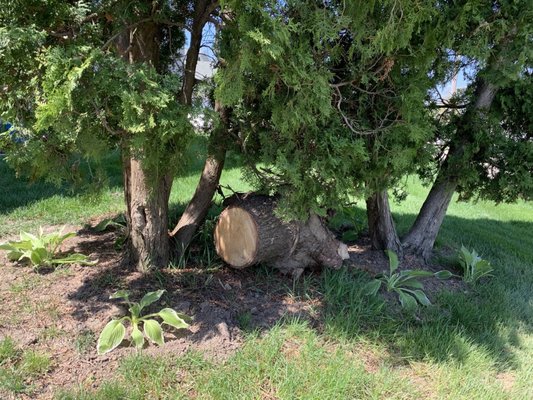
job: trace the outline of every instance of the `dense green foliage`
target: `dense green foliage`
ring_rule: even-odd
[[[82,2],[40,1],[0,1],[0,117],[12,122],[24,142],[23,146],[13,143],[9,135],[2,135],[0,144],[7,152],[7,160],[21,171],[28,172],[35,177],[44,176],[56,182],[80,179],[83,171],[87,177],[97,181],[103,179],[99,163],[111,148],[120,148],[144,161],[149,170],[155,177],[180,165],[192,129],[187,119],[187,111],[175,100],[181,84],[179,72],[169,72],[184,41],[184,34],[179,28],[168,26],[160,39],[161,50],[157,64],[131,64],[119,53],[116,42],[124,29],[141,21],[159,22],[172,20],[177,25],[185,19],[182,2],[137,2],[133,5],[125,1]],[[91,163],[92,169],[81,169],[80,164]]]
[[[349,195],[367,193],[387,187],[402,189],[402,177],[417,170],[424,176],[434,178],[444,155],[452,148],[461,147],[462,156],[449,161],[449,171],[462,177],[459,188],[465,199],[475,195],[507,201],[530,197],[532,161],[529,113],[531,52],[531,12],[525,1],[492,3],[478,0],[439,3],[437,8],[433,2],[390,1],[314,2],[296,0],[281,2],[268,1],[228,1],[224,3],[236,14],[223,32],[221,47],[226,49],[225,66],[217,81],[217,94],[223,103],[234,107],[240,134],[239,145],[249,161],[249,178],[260,188],[285,194],[284,207],[301,216],[311,209],[318,212],[346,201]],[[479,82],[489,82],[499,89],[496,108],[487,117],[473,111]],[[467,90],[445,102],[436,94],[459,70],[466,71],[471,83]],[[258,160],[264,163],[263,169],[255,167]]]
[[[267,1],[263,2],[229,2],[229,7],[236,12],[235,22],[224,29],[222,46],[229,46],[227,64],[218,80],[217,94],[224,103],[233,105],[240,118],[241,148],[252,164],[260,159],[267,167],[257,171],[252,165],[251,175],[270,191],[280,191],[286,196],[284,205],[301,216],[310,208],[318,213],[348,199],[347,195],[363,193],[364,185],[378,181],[381,186],[396,183],[399,175],[413,170],[413,162],[431,134],[431,127],[422,107],[430,82],[427,72],[435,43],[429,36],[428,27],[437,11],[428,4],[408,3],[395,10],[396,2],[388,2],[382,7],[366,2],[337,2],[319,3],[300,1],[290,1],[283,5]]]

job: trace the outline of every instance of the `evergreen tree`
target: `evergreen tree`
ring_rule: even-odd
[[[0,0],[0,117],[12,122],[24,135],[25,145],[15,147],[8,139],[1,145],[7,149],[7,161],[20,171],[28,172],[34,177],[44,176],[57,183],[80,178],[79,163],[90,162],[94,167],[110,149],[118,149],[122,156],[130,245],[129,250],[130,261],[139,269],[166,266],[169,258],[168,221],[168,200],[174,175],[181,164],[193,131],[187,117],[191,106],[190,101],[199,46],[190,47],[184,71],[177,71],[176,64],[185,41],[184,31],[186,27],[197,34],[217,7],[215,1],[199,0],[194,2],[174,0],[151,1],[72,1]]]

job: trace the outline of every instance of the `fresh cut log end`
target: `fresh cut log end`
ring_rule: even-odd
[[[217,253],[226,263],[235,268],[244,268],[253,264],[257,253],[258,243],[258,231],[256,223],[249,212],[241,208],[235,207],[231,207],[224,210],[220,215],[214,234],[215,244]]]

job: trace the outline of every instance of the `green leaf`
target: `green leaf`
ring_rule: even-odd
[[[474,259],[473,260],[473,256],[471,253],[466,247],[462,246],[461,249],[462,260],[464,263],[463,267],[466,269],[469,265],[471,265]]]
[[[402,286],[404,286],[419,289],[423,289],[423,284],[415,278],[409,278],[401,283]]]
[[[397,269],[399,265],[399,261],[397,256],[395,252],[390,250],[385,250],[385,252],[387,255],[389,259],[390,267],[390,272],[391,274]]]
[[[401,272],[401,275],[410,278],[421,278],[434,276],[435,275],[431,272],[422,270],[405,270]]]
[[[126,330],[121,320],[112,320],[105,326],[101,333],[97,343],[97,351],[99,355],[104,354],[112,350],[117,347],[121,343],[125,336]]]
[[[94,265],[98,262],[96,261],[89,261],[88,257],[82,254],[78,253],[73,253],[75,254],[71,254],[66,257],[62,258],[54,259],[51,262],[54,264],[71,264],[90,265]]]
[[[137,318],[140,316],[141,310],[139,303],[134,303],[129,309],[129,310],[133,317]]]
[[[49,260],[49,256],[48,251],[44,248],[40,247],[42,248],[37,248],[32,251],[30,257],[31,263],[35,266],[39,266],[48,262]]]
[[[453,275],[454,274],[447,270],[442,270],[435,273],[434,276],[439,279],[444,280],[451,278]]]
[[[99,232],[103,232],[107,230],[108,228],[112,227],[119,228],[123,227],[123,225],[119,223],[114,221],[115,220],[108,218],[110,219],[104,219],[93,228],[94,231]]]
[[[142,309],[151,304],[157,301],[158,301],[165,291],[166,290],[157,290],[159,291],[150,292],[144,295],[145,296],[141,299],[140,304],[141,309]]]
[[[400,302],[403,308],[409,311],[415,310],[417,307],[417,303],[414,297],[398,289],[397,294],[398,292]]]
[[[145,339],[143,334],[139,329],[136,323],[135,325],[134,323],[133,328],[131,335],[132,341],[134,343],[135,347],[139,349],[143,347]]]
[[[57,243],[60,244],[64,242],[65,240],[76,236],[76,234],[75,232],[71,232],[59,237]]]
[[[380,280],[376,279],[369,282],[363,287],[363,295],[372,296],[376,295],[380,288],[382,283]]]
[[[118,290],[109,297],[109,299],[119,299],[123,298],[127,300],[128,299],[130,294],[129,291],[125,290]]]
[[[19,261],[24,254],[25,253],[15,250],[8,252],[7,256],[10,261]]]
[[[421,290],[413,290],[415,291],[410,291],[410,293],[414,294],[419,303],[425,306],[427,306],[431,305],[431,303],[429,299],[427,297],[425,293]]]
[[[189,324],[184,321],[179,315],[176,311],[170,308],[165,308],[158,313],[165,323],[176,328],[176,329],[180,329],[189,327]]]
[[[163,332],[160,325],[157,321],[149,319],[151,320],[144,320],[144,332],[149,339],[153,342],[160,345],[164,344]]]
[[[20,235],[20,236],[21,241],[32,242],[30,243],[40,242],[40,240],[34,235],[30,233],[25,232],[21,232]]]

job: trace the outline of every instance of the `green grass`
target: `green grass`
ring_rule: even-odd
[[[238,322],[249,334],[243,346],[234,356],[223,362],[215,362],[195,353],[179,358],[153,358],[141,355],[123,359],[117,373],[95,391],[83,387],[58,394],[60,399],[139,399],[146,398],[253,399],[268,398],[291,399],[385,398],[522,399],[532,398],[533,361],[533,203],[494,206],[489,202],[467,203],[453,202],[437,239],[436,247],[456,251],[463,244],[489,260],[495,269],[493,278],[486,280],[464,292],[441,292],[432,307],[422,309],[415,318],[390,308],[382,299],[362,296],[362,288],[369,278],[362,272],[354,270],[326,271],[319,276],[312,276],[294,288],[295,296],[319,296],[323,299],[322,326],[318,331],[299,321],[288,321],[271,329],[262,337],[250,332],[247,314],[238,316]],[[84,196],[53,189],[42,183],[35,183],[28,192],[22,192],[28,185],[16,180],[0,161],[0,182],[11,197],[0,197],[0,236],[15,233],[20,229],[37,229],[39,225],[84,222],[88,217],[123,210],[119,186],[106,190],[100,199],[87,202]],[[392,206],[399,232],[405,232],[414,219],[427,191],[416,179],[408,182],[409,196],[406,202]],[[19,390],[24,383],[12,368],[23,368],[22,355],[10,355],[14,348],[4,341],[0,343],[0,364],[5,374],[1,384]],[[190,173],[175,180],[171,200],[174,220],[194,190],[199,173]],[[230,166],[223,174],[222,182],[238,191],[248,187],[240,181],[240,171]],[[364,209],[356,208],[353,213],[358,227],[364,220]],[[34,283],[25,282],[9,290],[15,293]],[[79,338],[79,352],[83,351],[85,338]],[[440,260],[451,266],[455,264],[453,258]],[[264,269],[258,268],[256,277],[263,279]]]
[[[51,368],[51,359],[49,355],[31,350],[22,350],[17,348],[13,339],[7,337],[0,341],[0,396],[3,393],[16,394],[21,393],[32,394],[32,388],[31,380],[43,375]]]
[[[84,224],[89,218],[105,214],[119,213],[125,210],[118,154],[113,154],[108,157],[107,162],[111,185],[97,195],[83,192],[72,192],[68,186],[59,188],[42,181],[30,182],[23,179],[17,179],[13,170],[8,167],[4,161],[0,159],[0,188],[4,189],[0,198],[0,241],[3,236],[17,234],[21,231],[37,231],[40,225]],[[170,224],[177,222],[178,216],[183,210],[187,202],[192,196],[198,182],[202,163],[200,156],[192,164],[193,171],[185,171],[173,181],[173,188],[170,198]],[[240,181],[241,173],[239,168],[235,167],[235,161],[230,159],[221,177],[221,185],[229,184],[233,190],[240,191],[249,190],[249,185]]]

